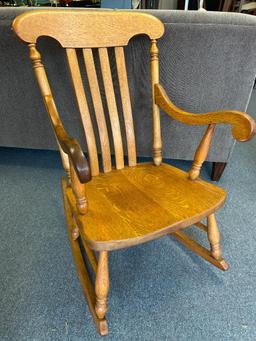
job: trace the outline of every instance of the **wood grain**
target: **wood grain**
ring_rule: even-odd
[[[87,244],[82,235],[80,236],[82,241],[83,247],[86,253],[88,259],[93,270],[96,275],[97,272],[97,268],[98,264],[97,263],[97,259],[95,254],[93,250],[89,248]]]
[[[56,108],[55,103],[51,95],[43,96],[45,104],[51,120],[54,130],[56,138],[57,137],[59,145],[60,145],[64,153],[67,154],[69,159],[71,159],[77,175],[81,183],[85,183],[91,180],[91,172],[90,167],[77,140],[70,137],[65,130],[60,119]],[[70,178],[70,171],[68,168],[68,178]]]
[[[210,251],[202,246],[192,239],[190,238],[184,233],[180,231],[177,231],[171,234],[171,235],[176,238],[179,242],[207,261],[211,263],[213,265],[224,271],[228,270],[229,266],[226,262],[221,256],[221,254],[218,254],[218,256],[214,255],[212,251],[212,245],[211,247],[211,251]],[[194,225],[199,228],[203,231],[206,232],[210,241],[210,246],[214,239],[216,242],[216,238],[215,235],[210,232],[210,239],[209,236],[209,227],[204,224],[200,222],[198,222],[194,224]],[[213,215],[212,213],[210,220],[211,220]],[[209,224],[209,217],[207,217],[208,221]],[[215,227],[217,226],[216,224]]]
[[[256,126],[255,122],[248,114],[238,111],[227,110],[225,111],[213,112],[197,114],[186,112],[174,105],[168,97],[163,87],[158,83],[155,87],[155,102],[170,116],[174,119],[181,122],[189,125],[206,124],[213,124],[224,123],[232,125],[232,131],[233,137],[237,140],[242,142],[251,139],[255,135],[256,131]]]
[[[104,319],[106,313],[108,309],[107,307],[107,303],[109,288],[109,281],[108,260],[108,252],[106,251],[101,251],[99,254],[98,264],[96,277],[95,286],[96,299],[95,310],[97,315],[99,319]]]
[[[55,135],[60,153],[61,158],[63,167],[67,175],[68,179],[70,179],[70,172],[69,159],[68,154],[66,154],[61,146],[60,142],[58,141],[58,137],[56,136],[56,132]],[[64,131],[64,128],[63,129]]]
[[[214,258],[211,254],[211,252],[190,238],[184,233],[180,231],[177,231],[171,234],[171,235],[177,239],[178,241],[198,255],[215,266],[224,271],[228,270],[229,267],[225,260],[222,258],[218,260]]]
[[[102,77],[104,86],[108,109],[112,133],[115,152],[116,168],[120,169],[124,167],[124,163],[123,146],[119,118],[117,108],[115,95],[112,78],[109,60],[108,51],[106,48],[99,48],[98,50],[101,68],[102,73]]]
[[[90,114],[83,85],[82,79],[77,58],[76,49],[66,49],[67,58],[72,79],[75,93],[78,105],[80,112],[81,118],[85,133],[89,156],[90,162],[91,172],[93,176],[99,175],[99,170],[98,157],[96,143]]]
[[[160,237],[166,234],[191,225],[203,219],[223,205],[226,195],[223,189],[198,179],[195,183],[187,178],[187,173],[165,164],[156,167],[152,164],[140,164],[135,167],[127,167],[118,171],[114,170],[110,173],[101,174],[86,185],[86,193],[89,204],[89,210],[85,216],[78,215],[75,200],[71,190],[67,189],[67,196],[74,215],[78,217],[77,222],[81,233],[92,249],[99,250],[109,250],[127,247]]]
[[[189,172],[189,177],[191,180],[195,180],[199,177],[201,168],[208,154],[211,142],[215,127],[215,124],[210,124],[207,129],[195,153],[193,164],[191,169]]]
[[[109,141],[107,128],[104,111],[98,82],[92,51],[91,49],[83,49],[83,53],[86,70],[90,88],[91,96],[93,101],[95,117],[97,122],[100,141],[104,172],[108,172],[111,171],[111,158]]]
[[[91,172],[87,160],[84,155],[80,146],[77,141],[69,136],[65,130],[63,126],[52,95],[51,89],[48,81],[44,67],[41,61],[41,56],[36,48],[35,44],[29,44],[29,55],[32,62],[36,78],[38,82],[41,93],[48,113],[51,121],[60,151],[64,168],[70,177],[69,165],[68,156],[72,161],[72,162],[79,180],[83,183],[90,181],[91,177]]]
[[[85,10],[81,9],[77,10],[70,9],[68,10],[39,10],[26,12],[18,16],[13,22],[12,27],[21,40],[28,43],[36,43],[39,36],[49,36],[57,40],[65,48],[83,48],[125,46],[133,36],[140,34],[144,34],[148,35],[150,39],[158,39],[164,34],[164,25],[160,20],[153,16],[148,14],[131,11],[109,11]]]
[[[226,194],[222,189],[198,179],[201,166],[208,152],[215,123],[228,123],[233,126],[232,131],[235,138],[242,141],[248,140],[256,131],[255,122],[248,115],[235,111],[216,112],[204,114],[194,114],[185,112],[175,106],[169,99],[159,83],[159,67],[157,41],[163,34],[164,26],[158,19],[144,13],[124,11],[64,10],[29,11],[14,20],[13,28],[17,35],[29,45],[30,55],[38,82],[59,144],[64,167],[70,177],[70,181],[62,180],[64,204],[72,250],[80,279],[91,313],[101,335],[108,334],[107,322],[105,318],[109,288],[108,251],[136,245],[171,233],[185,245],[213,264],[225,270],[227,266],[221,256],[220,237],[214,214],[224,203]],[[127,45],[132,36],[145,33],[151,40],[150,56],[152,88],[153,134],[153,163],[140,164],[135,167],[124,167],[124,156],[120,126],[107,48],[114,47],[118,77],[126,132],[129,166],[136,166],[136,147],[127,73],[123,46]],[[57,40],[66,50],[67,58],[77,101],[86,137],[90,161],[90,168],[77,141],[69,137],[62,124],[57,110],[40,56],[35,44],[39,36],[49,36]],[[197,181],[190,181],[186,172],[162,163],[162,148],[159,106],[173,118],[188,124],[209,124],[208,128],[195,154],[195,159],[189,178]],[[95,136],[78,61],[76,48],[83,48],[83,56],[97,123],[103,160],[103,173],[99,173],[99,164]],[[114,145],[117,169],[112,169],[109,138],[92,48],[98,48],[100,62]],[[194,224],[207,232],[211,247],[211,251],[206,250],[179,231]],[[91,282],[81,251],[86,253],[96,275],[95,291]],[[207,217],[208,227],[198,221]],[[93,250],[99,251],[99,257],[97,261]],[[67,154],[69,161],[67,165]]]
[[[159,70],[158,49],[156,40],[152,40],[151,43],[150,56],[151,72],[152,94],[152,112],[153,134],[153,157],[154,163],[157,167],[161,164],[162,160],[162,147],[161,132],[161,128],[159,108],[156,102],[155,101],[155,85],[159,83]]]
[[[136,146],[134,128],[130,96],[128,83],[126,66],[124,52],[123,47],[115,47],[115,53],[117,69],[122,105],[124,119],[127,144],[128,158],[128,162],[129,166],[135,166],[137,162],[136,159]]]
[[[75,226],[72,218],[72,214],[66,197],[66,192],[68,185],[65,179],[63,177],[62,182],[62,188],[66,218],[68,229],[68,233],[70,241],[72,251],[78,274],[83,292],[88,304],[88,306],[99,333],[99,334],[103,336],[108,334],[108,327],[106,319],[99,319],[96,313],[95,309],[96,299],[95,295],[95,291],[90,278],[89,273],[83,259],[78,241],[79,240],[73,240],[72,236],[72,232]]]
[[[208,225],[208,237],[211,247],[211,253],[214,258],[218,260],[222,258],[222,253],[220,241],[220,234],[216,219],[214,214],[210,214],[207,219]]]
[[[80,182],[78,177],[74,169],[74,168],[71,158],[70,160],[70,174],[71,186],[76,199],[76,203],[78,210],[80,214],[84,214],[87,212],[88,208],[88,206],[85,194],[85,185]]]

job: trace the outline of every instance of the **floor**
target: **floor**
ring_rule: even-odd
[[[222,341],[243,341],[256,340],[256,185],[256,138],[250,142],[237,145],[232,158],[219,184],[228,191],[228,199],[226,205],[218,214],[223,242],[223,253],[231,268],[225,274],[202,260],[169,237],[164,238],[125,250],[116,251],[110,254],[110,266],[111,286],[108,317],[110,334],[104,340],[121,340]],[[60,176],[63,174],[58,154],[54,152],[0,148],[0,182],[1,242],[0,246],[1,266],[0,291],[0,340],[43,340],[101,340],[96,332],[78,281],[68,241],[60,192]],[[206,239],[203,233],[191,230],[190,234],[205,245]],[[203,177],[209,179],[210,165],[206,164],[203,170]],[[176,161],[174,164],[184,169],[189,167],[189,163]],[[252,113],[252,105],[247,112]]]

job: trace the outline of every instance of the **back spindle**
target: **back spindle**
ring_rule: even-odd
[[[84,89],[82,78],[80,71],[76,50],[72,48],[68,48],[66,51],[67,58],[73,85],[78,106],[80,113],[82,123],[84,128],[90,163],[91,172],[93,176],[99,175],[99,169],[97,149],[96,144],[94,132],[88,105]]]
[[[108,52],[107,48],[99,48],[98,51],[99,55],[101,72],[106,98],[112,134],[115,153],[116,167],[117,169],[121,169],[124,167],[123,146],[121,134],[121,130],[120,126],[118,113],[115,95],[113,83]]]
[[[105,173],[111,171],[111,158],[110,147],[107,128],[105,116],[101,97],[100,92],[96,71],[92,49],[83,49],[83,53],[86,70],[89,83],[90,91],[93,103],[95,116],[98,128],[101,150],[103,165],[103,169]]]
[[[44,67],[44,66],[41,61],[41,56],[34,43],[30,43],[32,44],[28,44],[29,50],[29,56],[32,62],[35,74],[36,77],[39,85],[40,90],[45,102],[46,108],[49,114],[51,121],[53,125],[57,125],[60,121],[60,117],[56,114],[57,110],[53,112],[49,107],[46,98],[51,98],[51,103],[55,106],[51,90],[46,74]],[[59,149],[64,170],[65,170],[69,179],[70,179],[70,173],[68,156],[64,152],[57,139],[58,138],[56,138]]]
[[[161,164],[162,160],[162,144],[161,137],[160,116],[159,109],[158,105],[155,104],[154,97],[155,99],[154,90],[154,85],[159,83],[159,66],[158,51],[157,42],[154,38],[151,41],[150,57],[151,71],[152,93],[152,97],[153,131],[153,160],[155,165],[158,166]]]
[[[115,54],[117,70],[119,86],[121,98],[125,128],[126,137],[127,143],[128,158],[128,162],[129,166],[136,166],[136,147],[134,127],[130,96],[129,89],[127,73],[126,66],[124,51],[123,47],[115,47]]]

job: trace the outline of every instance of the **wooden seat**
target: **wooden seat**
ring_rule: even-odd
[[[152,164],[143,163],[133,167],[126,167],[121,170],[103,174],[92,179],[86,187],[86,193],[89,204],[88,214],[79,216],[78,223],[81,227],[82,232],[90,247],[96,250],[111,250],[134,245],[151,240],[196,223],[216,210],[224,203],[226,194],[223,189],[201,180],[194,182],[187,180],[187,173],[166,164],[157,167]],[[76,200],[70,187],[67,191],[67,196],[73,212],[76,212]]]
[[[236,111],[228,111],[197,114],[185,112],[173,104],[159,83],[159,67],[157,41],[164,34],[164,26],[159,20],[150,15],[134,11],[38,10],[26,12],[17,17],[13,23],[13,29],[22,41],[28,44],[30,57],[44,102],[51,121],[60,151],[63,165],[67,175],[62,181],[64,205],[70,241],[79,276],[92,316],[101,335],[106,335],[108,331],[106,317],[109,287],[108,254],[111,250],[132,246],[160,237],[169,233],[186,246],[215,266],[225,271],[229,267],[222,257],[219,230],[214,212],[224,204],[225,193],[222,189],[200,180],[200,170],[207,156],[216,124],[226,123],[231,125],[234,138],[240,141],[246,141],[255,134],[255,122],[247,114]],[[152,126],[153,136],[152,155],[153,163],[137,165],[136,141],[125,56],[125,49],[132,37],[140,34],[147,35],[151,41],[150,54],[150,65],[152,92]],[[65,50],[72,83],[85,134],[89,161],[85,156],[78,142],[68,135],[62,124],[40,54],[36,46],[37,40],[40,36],[48,36],[56,39]],[[169,116],[185,124],[207,125],[206,130],[196,151],[191,169],[187,173],[162,163],[162,146],[160,116],[160,107]],[[194,225],[207,233],[211,250],[206,249],[179,230]],[[94,284],[89,275],[85,253],[96,276]],[[117,92],[112,79],[112,70],[116,70],[119,88]],[[109,57],[109,49],[113,50],[115,59]],[[88,81],[88,86],[84,87],[84,78]],[[102,163],[99,162],[98,154],[102,155]],[[200,221],[207,217],[206,225]],[[124,161],[127,153],[128,166]],[[78,58],[79,55],[83,57],[82,63]],[[111,145],[113,145],[113,155],[111,155]],[[121,103],[122,109],[118,107],[117,103]],[[124,124],[120,124],[120,115]]]

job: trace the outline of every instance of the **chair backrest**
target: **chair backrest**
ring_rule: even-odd
[[[40,55],[36,48],[37,39],[41,36],[48,36],[57,40],[66,51],[67,59],[78,105],[85,133],[92,175],[99,175],[98,153],[96,141],[96,136],[99,136],[104,172],[109,172],[112,168],[110,145],[110,138],[108,132],[104,110],[104,106],[99,84],[99,75],[103,83],[110,124],[115,155],[115,165],[118,170],[124,167],[124,155],[122,137],[119,115],[116,100],[116,94],[113,84],[108,50],[113,47],[119,84],[119,92],[121,99],[123,120],[125,124],[125,132],[129,166],[136,166],[136,146],[131,105],[125,59],[124,48],[133,36],[141,34],[147,35],[151,41],[151,67],[152,85],[159,82],[157,39],[163,35],[164,27],[160,20],[148,14],[129,11],[66,10],[38,10],[25,13],[17,17],[13,23],[13,28],[19,38],[28,44],[30,51],[30,57],[34,65],[36,76],[50,116],[52,115],[46,97],[52,94]],[[159,109],[153,104],[153,154],[156,165],[161,162],[161,139]],[[88,90],[84,88],[83,79],[77,55],[77,49],[82,49],[83,58],[96,120],[98,133],[93,130],[92,118],[87,99]],[[101,75],[98,74],[95,65],[95,52],[99,60]],[[53,122],[55,117],[51,117]]]

